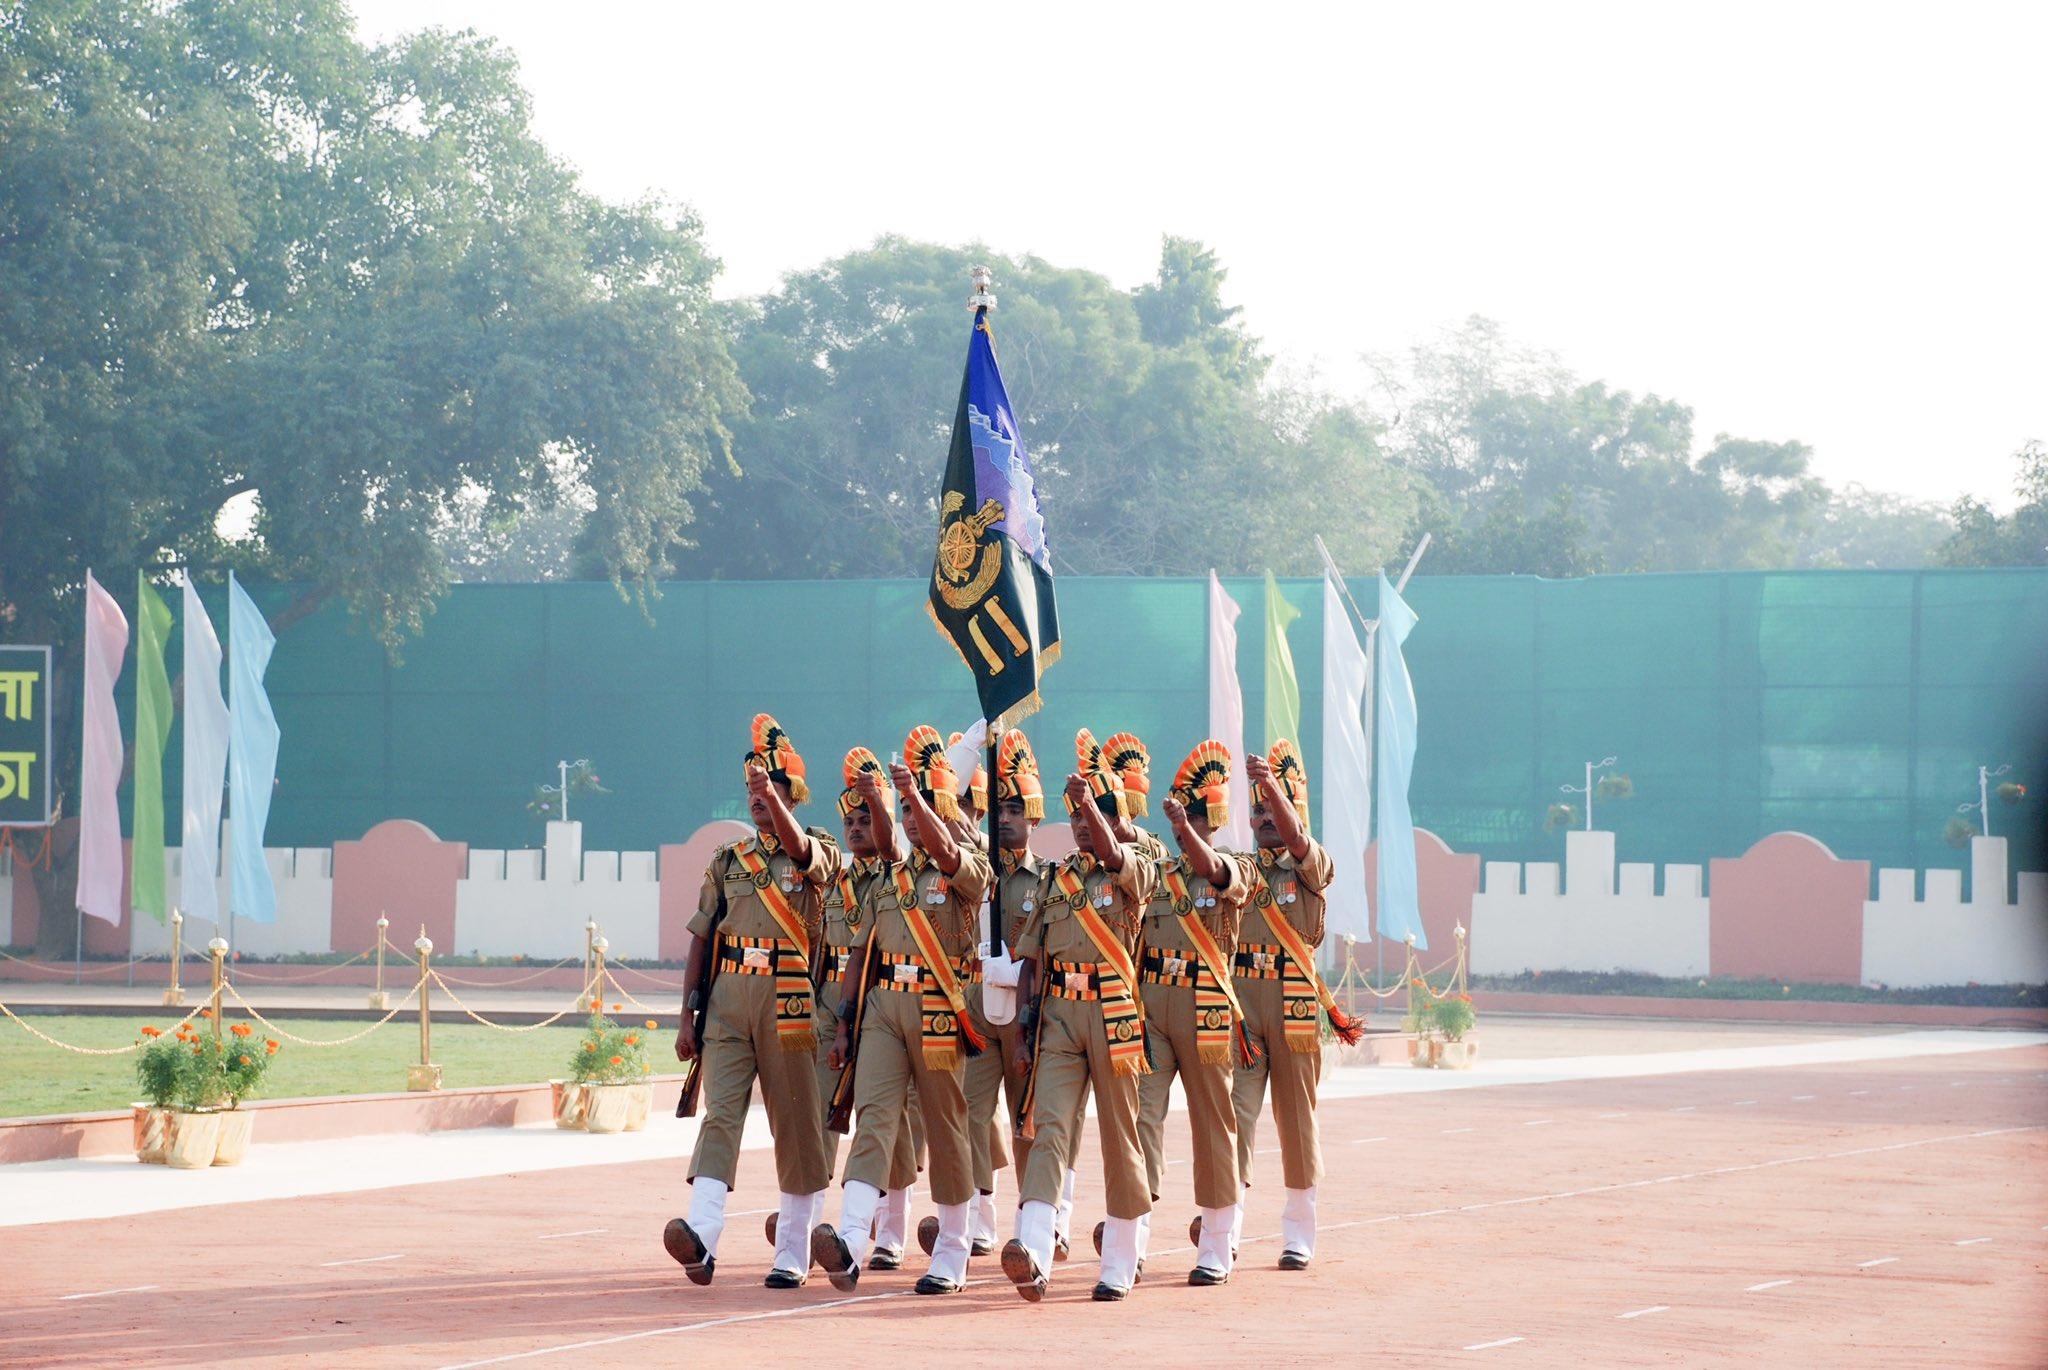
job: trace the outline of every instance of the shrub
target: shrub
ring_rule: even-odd
[[[592,1013],[570,1067],[571,1078],[580,1083],[615,1084],[638,1082],[650,1072],[646,1051],[647,1029],[623,1027],[600,1013]]]

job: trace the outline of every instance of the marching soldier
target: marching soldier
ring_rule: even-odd
[[[968,1020],[957,968],[974,944],[974,922],[992,874],[986,855],[956,838],[948,820],[958,813],[954,778],[937,731],[920,725],[904,743],[905,764],[891,767],[913,853],[892,872],[891,889],[878,896],[864,947],[860,987],[841,1019],[839,1057],[857,1051],[854,1085],[855,1136],[846,1169],[839,1225],[818,1224],[811,1234],[811,1254],[838,1290],[854,1289],[871,1242],[875,1216],[914,1079],[930,1152],[930,1186],[939,1210],[939,1229],[929,1271],[914,1287],[918,1294],[953,1293],[964,1287],[969,1253],[969,1202],[973,1193],[964,1084],[965,1057],[984,1044]],[[862,791],[880,793],[876,777],[863,776]]]
[[[758,1076],[772,1131],[778,1176],[780,1234],[766,1286],[795,1289],[807,1279],[806,1233],[831,1169],[819,1123],[823,1113],[812,1056],[816,1045],[815,978],[822,933],[822,893],[839,872],[840,852],[829,833],[800,826],[792,809],[809,798],[802,759],[776,721],[766,713],[756,716],[743,766],[756,835],[718,848],[706,870],[685,978],[689,991],[674,1047],[683,1062],[699,1056],[707,1107],[691,1164],[690,1213],[667,1223],[663,1244],[694,1284],[711,1283],[752,1088]],[[696,1012],[706,1012],[703,1041],[697,1039]]]
[[[1319,1001],[1341,1038],[1355,1042],[1361,1030],[1337,1006],[1315,967],[1314,953],[1325,933],[1325,894],[1335,874],[1329,853],[1308,834],[1309,795],[1305,769],[1290,740],[1281,739],[1266,759],[1252,753],[1245,766],[1254,790],[1251,817],[1257,851],[1252,911],[1245,916],[1235,957],[1236,988],[1259,1059],[1238,1069],[1233,1087],[1237,1126],[1238,1169],[1244,1185],[1250,1185],[1255,1130],[1262,1099],[1270,1082],[1286,1195],[1282,1211],[1281,1270],[1306,1270],[1315,1250],[1317,1189],[1322,1171],[1315,1107],[1321,1062]]]
[[[998,748],[996,787],[996,892],[1003,917],[1004,957],[991,958],[984,942],[982,964],[997,983],[997,994],[1008,992],[1013,1005],[1025,991],[1019,984],[1025,972],[1014,953],[1025,923],[1035,910],[1042,866],[1028,844],[1043,814],[1043,795],[1035,758],[1022,730],[1010,730]],[[966,1080],[969,1134],[977,1192],[973,1225],[973,1254],[986,1254],[993,1247],[996,1219],[995,1192],[1000,1171],[1009,1165],[1007,1138],[1022,1098],[1023,1072],[1017,1049],[1014,1010],[1001,1027],[990,1022],[985,1006],[990,991],[979,969],[966,993],[970,1019],[993,1048],[968,1062]],[[1011,1102],[1008,1116],[998,1120],[998,1094],[1006,1089]],[[981,809],[985,812],[987,796],[985,768],[977,768]],[[1017,1140],[1019,1176],[1030,1143]]]
[[[838,1162],[838,1136],[826,1123],[840,1071],[831,1063],[840,1008],[849,980],[857,968],[856,955],[867,926],[867,898],[875,886],[887,883],[898,847],[893,811],[886,792],[872,806],[856,783],[861,774],[883,775],[881,764],[869,748],[854,747],[843,761],[844,786],[838,800],[846,858],[823,894],[823,941],[816,1014],[819,1041],[815,1052],[819,1095],[827,1105],[819,1119],[829,1179]],[[884,1209],[905,1205],[918,1170],[918,1145],[908,1128],[899,1137]],[[904,1223],[899,1218],[892,1241],[880,1223],[870,1269],[893,1269],[901,1265]],[[780,1213],[770,1213],[764,1221],[769,1246],[779,1245]]]
[[[1026,1063],[1032,1068],[1029,1115],[1036,1134],[1029,1154],[1015,1236],[1002,1251],[1004,1271],[1028,1302],[1042,1299],[1055,1250],[1054,1214],[1077,1139],[1083,1087],[1095,1092],[1109,1218],[1103,1239],[1101,1277],[1092,1294],[1099,1302],[1125,1298],[1137,1277],[1139,1225],[1152,1206],[1137,1131],[1137,1084],[1146,1067],[1134,948],[1157,869],[1132,839],[1120,839],[1112,823],[1126,820],[1122,786],[1085,729],[1076,742],[1081,769],[1067,779],[1066,799],[1079,851],[1048,869],[1035,910],[1020,937],[1019,955],[1032,960],[1041,975],[1037,1006],[1021,1022]]]
[[[1181,853],[1158,861],[1160,880],[1146,909],[1140,975],[1152,1072],[1141,1079],[1139,1128],[1153,1201],[1161,1194],[1165,1126],[1173,1079],[1177,1073],[1187,1098],[1193,1145],[1194,1192],[1200,1213],[1192,1230],[1198,1259],[1187,1280],[1195,1286],[1226,1283],[1233,1265],[1231,1242],[1240,1194],[1232,1078],[1233,1059],[1248,1062],[1249,1046],[1231,972],[1244,903],[1251,897],[1254,861],[1211,846],[1215,828],[1227,821],[1228,749],[1212,739],[1199,745],[1180,766],[1163,805]]]

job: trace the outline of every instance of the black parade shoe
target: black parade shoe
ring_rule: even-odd
[[[808,1278],[805,1274],[774,1267],[764,1279],[764,1287],[771,1289],[793,1289],[802,1287]]]
[[[841,1292],[852,1292],[857,1286],[861,1271],[852,1259],[850,1251],[842,1239],[830,1225],[820,1223],[811,1233],[811,1261],[825,1272],[833,1287]]]
[[[1188,1239],[1191,1246],[1199,1247],[1203,1228],[1203,1218],[1198,1215],[1190,1221],[1188,1229]]]
[[[900,1269],[902,1264],[902,1253],[898,1250],[877,1247],[873,1252],[867,1264],[867,1268],[872,1271],[892,1271]]]
[[[917,1237],[920,1247],[927,1256],[931,1255],[934,1251],[940,1228],[939,1219],[935,1216],[928,1216],[920,1220],[917,1232]]]
[[[1094,1287],[1091,1298],[1095,1301],[1102,1302],[1121,1301],[1127,1297],[1128,1290],[1099,1281]]]
[[[960,1292],[962,1286],[954,1281],[932,1274],[927,1274],[919,1279],[913,1287],[913,1292],[918,1295],[942,1295]]]
[[[1099,1257],[1102,1252],[1104,1235],[1106,1228],[1106,1222],[1099,1220],[1092,1231],[1092,1240],[1095,1252]]]
[[[1310,1257],[1305,1254],[1290,1250],[1284,1250],[1278,1260],[1278,1268],[1287,1271],[1300,1271],[1308,1269],[1310,1264]]]
[[[1226,1273],[1214,1271],[1206,1267],[1197,1266],[1189,1273],[1188,1284],[1192,1286],[1205,1287],[1221,1285],[1228,1282],[1230,1276]]]
[[[692,1283],[702,1286],[712,1283],[716,1258],[708,1255],[702,1242],[683,1218],[672,1218],[665,1227],[663,1241],[664,1247],[674,1260],[683,1266],[686,1275]]]
[[[1014,1284],[1020,1296],[1029,1302],[1036,1303],[1042,1301],[1047,1285],[1047,1278],[1023,1243],[1016,1239],[1010,1239],[1004,1247],[1001,1256],[1001,1264],[1006,1277]]]

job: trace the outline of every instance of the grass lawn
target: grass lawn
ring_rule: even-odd
[[[66,1052],[38,1040],[10,1021],[0,1019],[0,1117],[123,1109],[138,1098],[133,1075],[135,1056],[95,1057]],[[315,1049],[286,1041],[270,1067],[261,1098],[275,1098],[403,1091],[406,1065],[417,1060],[418,1026],[400,1017],[350,1045]],[[541,1081],[565,1075],[582,1028],[565,1023],[511,1035],[472,1024],[434,1023],[433,1054],[448,1088]],[[28,1019],[39,1029],[70,1044],[95,1047],[122,1046],[136,1040],[142,1023],[168,1028],[176,1015],[161,1019],[76,1015],[38,1015]],[[314,1040],[340,1039],[365,1027],[362,1021],[294,1019],[284,1025],[294,1034]],[[650,1058],[656,1070],[676,1069],[669,1047],[673,1022],[665,1031],[656,1030]]]

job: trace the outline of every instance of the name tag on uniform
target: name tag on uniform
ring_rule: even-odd
[[[921,977],[921,967],[912,963],[901,963],[892,967],[892,975],[895,982],[899,984],[917,984]]]
[[[1065,989],[1070,993],[1078,994],[1087,992],[1091,987],[1092,975],[1087,971],[1070,971],[1064,973],[1064,981]]]
[[[744,947],[743,952],[743,967],[750,970],[768,970],[772,964],[771,949],[759,947]]]
[[[1186,974],[1188,963],[1184,958],[1168,955],[1162,957],[1162,967],[1164,975],[1179,976]]]

